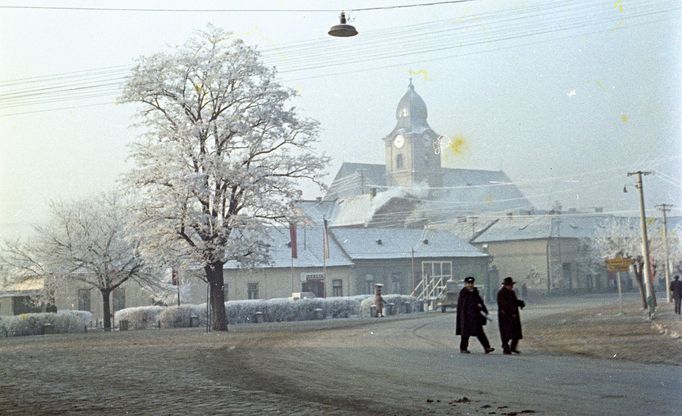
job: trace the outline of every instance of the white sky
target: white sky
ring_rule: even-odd
[[[350,12],[360,36],[344,39],[325,35],[342,9],[411,4],[421,1],[185,1],[55,1],[0,1],[0,5],[186,9],[324,9],[328,12],[151,12],[15,9],[0,8],[0,238],[17,236],[31,224],[45,219],[48,201],[82,196],[112,187],[117,177],[126,169],[127,146],[139,132],[130,127],[133,107],[113,104],[126,71],[136,57],[172,48],[209,23],[229,30],[264,51],[267,62],[280,68],[282,83],[298,90],[301,96],[295,103],[301,114],[321,121],[320,149],[334,158],[329,170],[331,180],[342,162],[384,163],[383,138],[395,125],[395,109],[412,75],[416,90],[428,105],[430,126],[439,134],[464,140],[461,152],[445,152],[445,166],[504,170],[538,208],[547,208],[558,199],[564,208],[604,206],[606,210],[637,216],[638,199],[629,170],[655,170],[657,174],[645,177],[646,204],[653,214],[654,204],[671,203],[681,208],[682,158],[680,135],[682,63],[680,53],[682,0],[604,1],[479,1],[423,7]],[[47,89],[20,102],[14,94],[62,85],[69,80],[98,88],[73,91],[73,101],[47,94]],[[105,68],[110,69],[90,85],[84,76]],[[53,75],[81,71],[79,77],[60,79]],[[290,47],[273,53],[274,46]],[[308,189],[305,197],[317,196]],[[621,192],[626,183],[631,191]]]

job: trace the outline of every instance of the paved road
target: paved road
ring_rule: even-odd
[[[234,326],[228,334],[204,333],[197,330],[140,331],[0,339],[0,415],[94,414],[115,415],[259,414],[344,415],[382,414],[409,415],[500,415],[529,414],[556,415],[677,415],[682,404],[682,369],[678,366],[650,365],[611,360],[544,355],[527,347],[521,356],[485,355],[473,339],[470,356],[459,354],[452,330],[454,314],[431,313],[374,320],[362,319]],[[585,306],[575,302],[535,307],[524,311],[524,319],[540,319],[544,315]],[[499,343],[494,325],[487,329],[494,346]]]

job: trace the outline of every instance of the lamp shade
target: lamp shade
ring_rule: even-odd
[[[340,16],[340,24],[335,25],[331,27],[328,33],[329,35],[337,37],[351,37],[357,35],[358,33],[354,26],[347,24],[346,16],[343,11]]]

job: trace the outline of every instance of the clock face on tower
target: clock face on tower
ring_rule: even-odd
[[[403,136],[399,134],[394,139],[393,143],[396,148],[402,148],[405,142],[405,140]]]

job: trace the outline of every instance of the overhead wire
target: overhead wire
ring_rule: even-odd
[[[208,9],[188,9],[166,8],[127,8],[105,7],[69,6],[59,6],[1,5],[0,9],[50,10],[55,11],[76,11],[117,12],[165,12],[188,13],[239,13],[243,12],[252,13],[260,13],[258,12],[270,13],[331,12],[338,12],[338,9],[231,9],[220,8]],[[445,0],[433,2],[404,4],[400,5],[367,7],[361,8],[345,9],[349,11],[370,11],[421,7],[472,2],[477,0]]]
[[[291,67],[291,69],[286,69],[286,65],[280,72],[280,73],[303,71],[307,71],[307,70],[324,68],[325,66],[318,65],[312,66],[304,66],[305,61],[300,61],[299,59],[298,63],[299,67]],[[365,57],[364,59],[368,62],[376,60],[386,59],[386,54],[384,51],[382,56],[377,54]],[[0,105],[6,105],[8,100],[12,101],[11,100],[14,96],[5,94],[6,95],[0,96]],[[505,38],[490,38],[486,41],[482,41],[485,43],[490,43],[509,39],[509,37]],[[326,66],[339,66],[339,62],[333,61],[326,60],[330,62],[325,63]],[[103,83],[100,86],[96,85],[91,85],[89,90],[94,90],[99,87],[100,88],[103,86],[109,86]],[[53,89],[58,89],[61,85],[52,85],[48,88]],[[395,55],[397,54],[390,55],[389,53],[388,57],[392,57],[401,56],[401,54]],[[526,33],[518,35],[519,37],[530,36]],[[22,93],[22,91],[11,91],[11,93],[16,94]],[[411,52],[406,52],[406,54],[413,54],[418,51],[413,51]],[[109,70],[116,70],[117,67],[109,67]],[[64,76],[78,76],[75,74],[68,74]],[[550,22],[549,23],[555,26],[557,22]],[[23,91],[26,95],[32,91]],[[338,56],[338,49],[333,52]],[[111,81],[114,79],[110,78],[104,81]],[[117,75],[122,72],[114,73],[112,75]],[[661,13],[664,12],[660,10],[655,13]],[[65,89],[67,85],[63,85],[61,87]],[[88,76],[90,75],[86,73],[81,75]],[[33,91],[37,94],[41,91]],[[31,104],[36,104],[36,102],[31,102]],[[439,48],[435,48],[436,51]],[[0,85],[4,85],[1,82]],[[434,50],[430,50],[431,52]],[[352,61],[356,63],[356,61]],[[126,77],[122,77],[123,79]],[[319,53],[318,58],[319,60]]]

